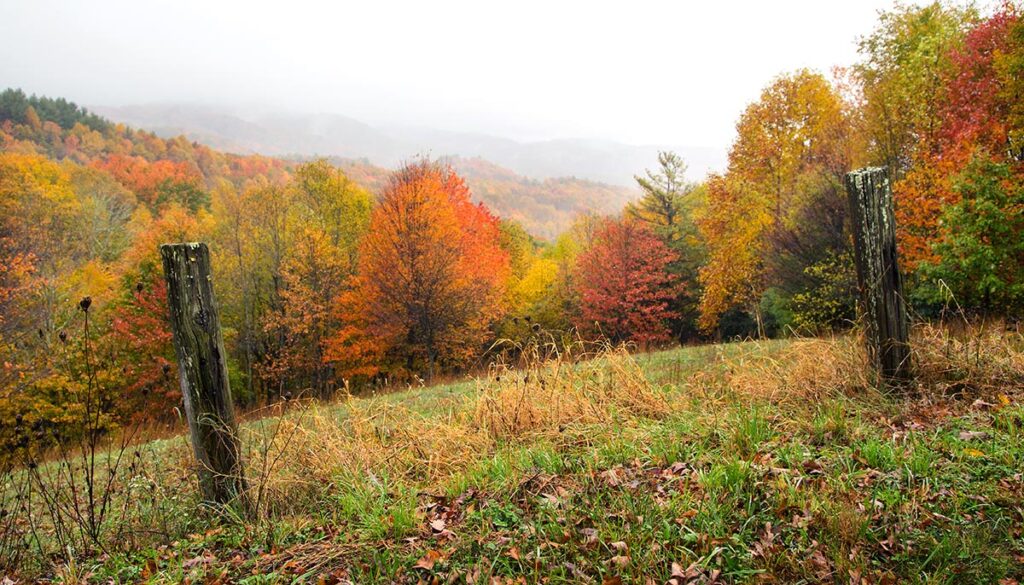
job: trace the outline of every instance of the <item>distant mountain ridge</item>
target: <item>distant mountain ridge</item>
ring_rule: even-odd
[[[364,159],[375,165],[392,168],[419,155],[468,159],[481,158],[530,178],[539,180],[572,177],[627,187],[634,187],[633,176],[654,165],[659,149],[675,150],[688,162],[691,180],[701,179],[708,171],[722,169],[725,164],[724,153],[715,148],[635,146],[610,141],[569,139],[523,142],[488,135],[403,126],[373,126],[345,116],[330,114],[288,114],[254,110],[246,111],[207,106],[176,104],[91,107],[95,112],[115,121],[150,130],[165,137],[181,134],[219,149],[243,154],[254,153],[277,156],[321,156]]]

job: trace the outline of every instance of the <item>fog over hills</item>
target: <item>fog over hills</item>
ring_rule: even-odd
[[[715,148],[672,146],[637,146],[602,140],[564,139],[524,142],[483,134],[453,132],[422,127],[398,126],[373,126],[342,115],[281,113],[265,110],[177,104],[148,104],[112,107],[94,106],[92,110],[115,121],[150,130],[164,137],[181,134],[219,149],[240,153],[256,153],[279,156],[325,156],[364,159],[375,165],[393,167],[418,155],[440,157],[481,158],[533,179],[572,177],[631,187],[635,186],[632,176],[654,165],[658,149],[673,149],[687,160],[690,180],[698,180],[710,171],[725,168],[725,153]]]
[[[578,215],[587,213],[616,214],[630,201],[639,195],[638,188],[610,184],[573,177],[534,179],[526,177],[479,157],[442,157],[443,161],[449,162],[466,181],[475,199],[484,203],[500,217],[517,221],[533,236],[551,241],[567,229]],[[328,161],[342,168],[349,177],[375,192],[380,192],[387,183],[390,170],[371,164],[364,159],[332,157]]]

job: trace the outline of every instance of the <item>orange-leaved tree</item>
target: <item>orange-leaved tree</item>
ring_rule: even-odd
[[[369,230],[360,248],[357,276],[352,289],[339,296],[338,308],[342,329],[328,344],[326,359],[335,363],[341,376],[372,375],[381,372],[396,375],[434,374],[437,367],[458,367],[480,351],[489,336],[488,326],[500,315],[504,286],[509,272],[509,256],[500,246],[499,220],[483,206],[471,202],[468,186],[451,168],[423,160],[396,171],[372,213]]]

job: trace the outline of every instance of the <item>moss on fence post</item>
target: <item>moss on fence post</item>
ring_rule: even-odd
[[[206,501],[222,505],[237,501],[244,502],[246,489],[234,410],[229,384],[225,353],[218,313],[213,291],[209,250],[204,243],[163,244],[160,249],[168,292],[169,309],[182,393],[194,451],[198,466],[197,470],[202,496]]]
[[[899,270],[897,254],[894,206],[887,169],[882,166],[857,170],[846,175],[845,187],[849,198],[861,308],[864,319],[869,355],[883,383],[899,386],[911,379],[908,315],[905,303],[902,278]]]

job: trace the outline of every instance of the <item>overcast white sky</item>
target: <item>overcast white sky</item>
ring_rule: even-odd
[[[576,137],[611,139],[628,143],[726,147],[731,142],[737,115],[776,74],[805,66],[822,70],[855,60],[855,38],[872,30],[879,9],[891,6],[891,0],[664,1],[622,0],[616,2],[520,0],[499,3],[482,0],[359,1],[71,0],[0,0],[0,84],[92,105],[180,102],[267,106],[295,111],[340,113],[374,124],[408,124],[529,139]]]

